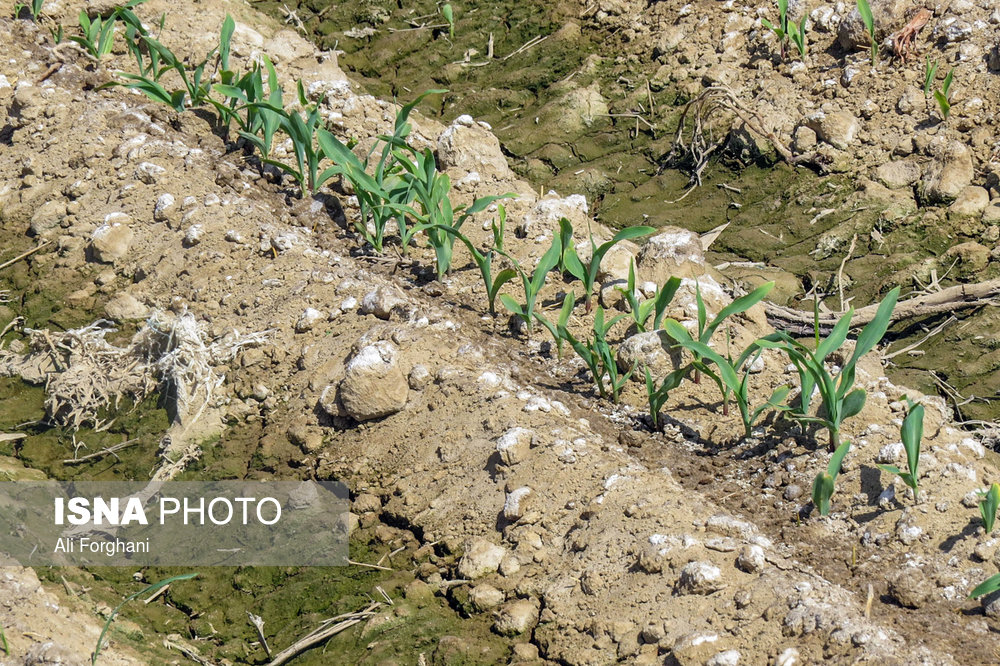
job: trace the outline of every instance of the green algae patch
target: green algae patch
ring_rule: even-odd
[[[385,602],[377,587],[383,589],[393,603],[383,603],[374,616],[297,657],[293,663],[306,665],[347,664],[417,663],[422,654],[427,664],[504,664],[510,655],[510,642],[490,632],[490,614],[464,618],[449,606],[445,598],[414,578],[412,571],[384,571],[350,565],[346,567],[211,567],[196,571],[199,577],[175,585],[150,605],[138,601],[125,607],[119,620],[112,626],[111,639],[128,645],[150,659],[163,663],[178,657],[149,636],[173,634],[202,637],[195,645],[202,657],[245,664],[264,663],[267,656],[247,615],[247,611],[264,619],[264,635],[272,652],[283,650],[330,617],[367,608],[373,599]],[[149,568],[142,570],[97,567],[88,569],[52,568],[38,571],[40,576],[60,585],[64,576],[72,589],[90,588],[81,601],[93,607],[114,606],[125,596],[152,582],[189,571],[176,568]],[[387,546],[370,546],[367,533],[355,535],[350,546],[353,560],[376,563],[387,551]],[[403,562],[414,556],[412,549],[394,555],[392,561]]]

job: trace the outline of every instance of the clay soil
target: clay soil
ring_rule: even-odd
[[[998,571],[1000,541],[981,527],[975,492],[999,477],[990,437],[959,428],[950,402],[889,381],[878,348],[860,363],[857,384],[869,392],[865,410],[845,423],[843,437],[854,444],[837,481],[831,516],[820,517],[810,499],[812,480],[829,460],[825,433],[769,415],[749,437],[707,377],[671,392],[660,428],[651,427],[643,384],[630,379],[617,405],[597,395],[585,366],[567,348],[560,356],[541,326],[527,332],[506,314],[490,314],[478,272],[460,245],[452,272],[437,281],[432,251],[419,242],[406,253],[392,240],[383,256],[373,253],[356,231],[357,201],[337,180],[303,200],[290,180],[261,167],[206,108],[177,113],[132,91],[99,87],[133,65],[121,45],[99,63],[53,41],[48,26],[73,25],[83,2],[47,4],[43,23],[0,18],[0,156],[0,231],[6,260],[45,242],[40,250],[0,270],[5,296],[0,325],[15,321],[2,339],[2,431],[27,437],[0,441],[0,475],[16,478],[147,478],[178,452],[195,457],[174,478],[336,478],[350,485],[355,518],[352,559],[393,570],[215,570],[119,620],[99,663],[268,663],[245,612],[261,614],[270,646],[283,649],[327,617],[364,608],[384,590],[392,604],[292,663],[461,664],[996,664],[997,605],[967,599],[972,588]],[[225,381],[196,419],[166,390],[125,412],[106,434],[74,428],[43,408],[46,388],[62,370],[47,349],[31,348],[32,328],[57,336],[105,316],[118,322],[113,342],[123,346],[154,311],[167,322],[190,315],[208,346],[248,332],[266,336],[213,368]],[[161,42],[198,57],[210,49],[227,12],[237,20],[233,57],[243,66],[261,52],[272,56],[288,92],[300,77],[334,133],[367,148],[391,128],[397,106],[365,93],[340,67],[336,51],[320,49],[280,22],[234,3],[150,0],[136,9],[150,25],[166,12]],[[179,571],[12,570],[0,572],[0,624],[11,647],[0,664],[86,663],[108,610],[140,585]],[[509,192],[507,251],[533,268],[566,215],[583,241],[594,211],[575,198],[545,194],[513,172],[491,130],[463,117],[448,125],[418,116],[411,141],[434,149],[455,186],[456,202]],[[640,282],[671,268],[700,281],[711,312],[774,277],[791,303],[809,269],[828,282],[854,232],[850,211],[824,229],[829,263],[807,268],[801,253],[778,271],[768,265],[783,219],[758,219],[764,240],[752,238],[748,219],[705,255],[699,237],[674,227],[665,230],[672,240],[691,238],[687,260],[639,257]],[[798,189],[761,196],[759,210],[781,211],[802,196],[796,216],[839,186],[830,208],[902,198],[866,177],[880,153],[859,148],[856,167],[822,182],[812,170],[777,167]],[[907,396],[926,405],[919,499],[875,464],[904,464],[899,432]],[[402,394],[387,416],[365,419],[342,396],[353,358],[374,347],[392,368],[363,395],[368,405]],[[755,397],[799,381],[785,358],[768,352],[750,382]],[[918,260],[873,250],[865,254],[883,281],[856,283],[866,302],[882,297],[886,281]],[[66,466],[78,437],[95,449],[135,435],[141,443],[119,460]],[[726,323],[734,348],[773,330],[761,305]],[[538,302],[550,317],[578,283],[552,272]],[[933,236],[952,217],[939,205],[897,227],[901,236],[919,225]],[[684,322],[697,319],[692,282],[687,282],[667,314]],[[466,223],[473,243],[488,244],[494,206]],[[618,4],[587,13],[583,21],[608,21],[635,11]],[[584,337],[594,317],[580,299],[569,328]],[[627,246],[603,281],[621,280],[638,248]],[[112,246],[100,240],[109,219],[131,232]],[[609,336],[616,346],[635,333],[622,321]],[[600,296],[610,311],[621,305],[615,289]],[[988,233],[982,210],[968,234]],[[652,17],[681,8],[658,2]],[[899,208],[918,205],[910,187]],[[624,44],[649,39],[623,30]]]

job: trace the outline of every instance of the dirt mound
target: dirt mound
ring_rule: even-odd
[[[494,631],[518,637],[513,659],[536,655],[555,663],[793,664],[816,661],[892,663],[986,663],[993,659],[990,641],[968,642],[968,635],[989,635],[992,621],[965,595],[996,569],[994,540],[979,529],[970,493],[998,475],[979,443],[946,423],[943,405],[930,398],[919,503],[873,464],[900,461],[897,431],[905,389],[889,384],[875,363],[860,366],[857,383],[870,393],[865,410],[845,425],[844,437],[856,442],[839,480],[832,518],[810,516],[808,488],[829,457],[815,434],[782,421],[743,441],[736,415],[723,416],[714,384],[687,382],[669,397],[664,432],[650,432],[641,383],[627,383],[619,406],[595,396],[580,360],[558,357],[539,328],[529,337],[512,331],[506,316],[489,316],[481,284],[463,253],[445,280],[434,280],[434,254],[421,244],[404,257],[369,253],[354,228],[359,203],[340,185],[303,200],[271,170],[256,168],[206,113],[173,111],[122,89],[94,89],[130,61],[120,51],[98,64],[55,45],[35,23],[0,19],[1,104],[9,116],[0,173],[0,224],[11,238],[28,234],[51,243],[25,260],[41,277],[40,288],[70,287],[67,303],[102,305],[109,317],[142,319],[152,310],[188,317],[206,347],[265,331],[270,344],[203,358],[213,377],[225,378],[205,400],[218,417],[215,443],[204,430],[187,442],[227,451],[226,424],[259,423],[263,432],[245,472],[257,476],[342,478],[355,488],[360,513],[408,531],[448,563],[417,570],[429,587],[467,612],[495,612]],[[510,191],[522,194],[507,207],[510,229],[530,218],[522,239],[510,234],[504,249],[523,265],[533,267],[557,234],[560,214],[590,215],[577,199],[540,198],[504,168],[499,146],[485,127],[462,118],[449,127],[418,119],[413,142],[450,153],[457,202]],[[330,128],[367,146],[375,134],[391,133],[397,107],[358,93],[329,54],[243,9],[237,18],[236,58],[269,52],[288,81],[301,76]],[[151,0],[140,7],[143,18],[169,14],[161,40],[204,53],[231,6],[213,3],[190,5]],[[712,317],[749,285],[726,281],[705,262],[700,240],[683,233],[684,245],[638,252],[652,275],[663,268],[647,257],[668,256],[682,275],[697,276]],[[765,355],[751,388],[764,394],[798,379],[780,356]],[[733,345],[768,331],[759,308],[731,322]],[[620,256],[598,296],[611,309],[635,248]],[[565,293],[581,285],[554,277],[538,301],[552,318]],[[689,277],[668,315],[696,323],[698,311]],[[491,241],[495,205],[466,224],[474,244]],[[581,302],[567,325],[579,335],[592,325],[592,316]],[[621,4],[600,10],[601,19],[626,15]],[[66,3],[53,16],[72,16],[81,3]],[[56,354],[36,343],[33,358]],[[832,133],[842,124],[815,120]],[[651,17],[673,6],[658,2]]]

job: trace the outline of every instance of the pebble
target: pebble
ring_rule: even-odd
[[[683,567],[676,585],[676,589],[679,594],[710,594],[724,587],[721,569],[710,562],[704,561],[692,561]]]
[[[493,543],[483,538],[473,540],[459,561],[458,572],[459,577],[471,580],[497,571],[507,551],[504,547]]]
[[[513,465],[525,459],[532,444],[534,439],[534,431],[524,428],[516,427],[507,431],[497,439],[495,447],[502,461],[507,465]]]
[[[736,566],[742,571],[752,574],[759,573],[766,565],[765,555],[762,547],[758,545],[745,545],[741,550],[736,561]]]
[[[327,317],[324,313],[314,308],[309,307],[300,315],[295,325],[295,331],[298,333],[303,333],[313,329],[315,325]]]
[[[203,233],[203,227],[199,224],[195,224],[190,227],[185,234],[183,241],[183,244],[187,247],[192,247],[200,243]]]

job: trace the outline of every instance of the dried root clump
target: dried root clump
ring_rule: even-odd
[[[714,154],[725,145],[737,120],[751,133],[769,142],[785,162],[796,165],[799,161],[766,124],[761,116],[741,101],[731,89],[725,86],[712,86],[705,89],[685,106],[678,123],[671,151],[666,158],[666,165],[687,169],[690,174],[690,188],[685,194],[689,193],[693,187],[701,185],[703,171]]]
[[[234,330],[213,341],[192,314],[177,316],[155,312],[125,347],[120,347],[107,341],[107,336],[117,331],[109,321],[100,320],[86,327],[58,333],[45,330],[24,329],[29,338],[28,355],[20,359],[7,350],[0,350],[0,364],[17,373],[17,367],[47,367],[45,407],[49,421],[77,430],[86,425],[102,431],[111,426],[125,399],[136,405],[156,390],[162,390],[174,421],[187,424],[195,421],[212,402],[225,378],[217,369],[230,362],[241,348],[266,342],[268,332],[241,335]]]

